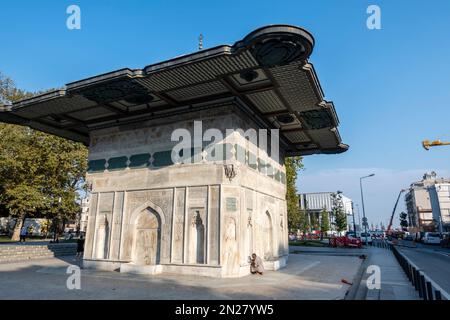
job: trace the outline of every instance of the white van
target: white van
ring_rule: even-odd
[[[435,232],[426,232],[424,235],[423,239],[422,239],[424,244],[440,244],[441,239],[440,238],[440,234]]]

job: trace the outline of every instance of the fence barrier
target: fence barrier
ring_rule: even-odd
[[[450,295],[437,284],[430,278],[405,256],[391,243],[387,243],[387,248],[391,250],[405,273],[412,284],[419,293],[419,297],[425,300],[450,300]]]

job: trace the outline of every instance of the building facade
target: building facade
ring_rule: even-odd
[[[335,192],[318,192],[316,193],[307,193],[299,194],[299,205],[301,210],[305,210],[310,220],[313,215],[320,221],[321,217],[320,213],[324,210],[328,211],[330,226],[332,232],[336,230],[335,225],[335,218],[333,214],[333,195],[338,194]],[[340,204],[347,217],[347,226],[353,226],[353,216],[354,212],[353,207],[353,201],[349,198],[342,194],[340,194]]]
[[[428,188],[432,210],[433,216],[433,220],[437,223],[436,227],[437,231],[442,232],[450,232],[450,182],[437,182]]]
[[[434,172],[424,174],[422,181],[413,182],[405,196],[405,200],[408,217],[408,231],[414,233],[439,231],[441,224],[441,215],[444,223],[449,223],[447,221],[449,213],[448,187],[446,186],[450,183],[450,179],[437,178],[437,174]]]
[[[85,234],[87,232],[87,228],[89,213],[90,201],[90,197],[84,197],[81,202],[81,209],[79,225],[79,230]]]

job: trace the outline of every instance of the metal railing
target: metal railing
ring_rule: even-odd
[[[419,293],[420,298],[424,300],[450,300],[450,295],[444,290],[436,283],[430,278],[416,265],[404,255],[392,244],[388,244],[397,260],[414,287]]]
[[[392,242],[384,240],[379,240],[377,239],[372,241],[372,246],[376,247],[381,248],[387,249],[392,251],[393,246]]]

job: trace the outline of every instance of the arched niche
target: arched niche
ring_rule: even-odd
[[[161,230],[163,223],[163,215],[153,208],[149,206],[139,212],[139,213],[133,215],[133,219],[132,221],[134,228],[133,233],[132,262],[137,265],[156,265],[160,263],[161,249]]]
[[[189,263],[194,264],[205,264],[205,227],[204,222],[202,218],[202,214],[204,209],[195,209],[191,210],[190,219],[190,225],[188,231],[188,244],[189,242],[188,251],[188,258]]]
[[[263,218],[262,230],[263,236],[263,248],[264,260],[269,261],[273,258],[273,239],[274,241],[273,232],[274,232],[273,227],[272,217],[269,211],[268,210],[264,213]]]

